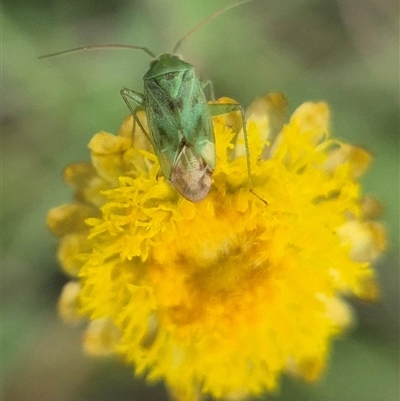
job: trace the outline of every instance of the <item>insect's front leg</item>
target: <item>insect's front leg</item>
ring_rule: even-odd
[[[129,101],[129,99],[130,99],[140,106],[145,106],[144,95],[140,93],[127,88],[122,88],[120,91],[121,96],[134,118],[136,122],[140,127],[142,131],[149,141],[151,143],[150,137],[149,135],[144,128],[137,115],[135,108],[134,109]]]
[[[237,103],[217,104],[213,104],[208,104],[209,109],[211,116],[216,116],[233,112],[239,111],[241,114],[242,124],[245,144],[246,158],[247,167],[248,175],[248,180],[250,187],[250,191],[258,198],[267,205],[267,202],[254,192],[253,187],[251,176],[250,153],[249,148],[247,131],[245,118],[244,111],[241,105]]]

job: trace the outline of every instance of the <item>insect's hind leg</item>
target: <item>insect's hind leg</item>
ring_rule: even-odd
[[[144,98],[143,94],[139,93],[127,88],[123,88],[120,90],[120,94],[124,101],[134,118],[136,123],[138,124],[142,131],[145,136],[146,136],[150,143],[152,143],[149,135],[143,126],[138,117],[135,109],[134,109],[129,101],[130,98],[132,100],[140,106],[144,106]]]
[[[205,94],[206,94],[206,98],[212,100],[210,101],[215,101],[214,88],[212,82],[212,81],[207,79],[201,82],[202,88]],[[208,95],[207,97],[206,89],[207,89]]]
[[[244,111],[241,105],[237,103],[213,104],[208,104],[209,109],[211,116],[216,116],[232,112],[239,111],[241,114],[242,123],[244,139],[245,143],[246,161],[248,174],[248,180],[250,188],[250,192],[265,204],[269,204],[263,199],[256,193],[255,193],[253,189],[253,185],[251,177],[251,173],[250,154],[248,138],[245,118]]]

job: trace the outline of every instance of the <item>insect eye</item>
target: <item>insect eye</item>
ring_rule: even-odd
[[[171,58],[177,59],[179,60],[183,60],[182,56],[181,56],[178,54],[171,54]]]
[[[173,54],[166,53],[164,54],[162,54],[157,57],[153,58],[149,63],[150,67],[154,66],[155,64],[161,60],[165,59],[169,59],[169,60],[173,59],[178,60],[183,60],[183,59],[180,55],[172,53]]]

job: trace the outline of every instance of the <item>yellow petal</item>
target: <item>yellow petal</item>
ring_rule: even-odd
[[[82,256],[83,253],[91,251],[91,249],[88,243],[87,238],[89,230],[87,228],[87,232],[84,234],[71,234],[63,236],[60,242],[57,254],[60,264],[63,268],[66,273],[72,276],[77,276],[85,261],[85,260]]]
[[[91,321],[88,328],[85,333],[83,346],[86,353],[95,356],[108,356],[114,354],[116,344],[120,337],[119,331],[107,317],[102,319],[97,319]]]
[[[78,282],[70,281],[63,288],[60,297],[58,305],[58,310],[60,315],[65,322],[70,323],[76,323],[83,320],[85,318],[80,314],[78,312],[78,298],[80,290],[80,286]]]
[[[94,212],[92,208],[82,204],[64,204],[49,211],[46,222],[48,227],[55,235],[60,236],[75,232],[85,232],[87,229],[85,222],[86,218],[93,216]]]
[[[98,174],[112,185],[116,184],[119,176],[124,175],[124,170],[123,155],[132,145],[132,139],[130,138],[119,136],[115,136],[105,132],[100,132],[93,137],[89,144],[89,147],[92,152],[92,163]]]
[[[354,261],[361,262],[369,262],[375,260],[382,252],[386,247],[386,239],[385,230],[382,224],[374,222],[362,222],[354,220],[349,221],[339,228],[338,232],[345,244],[351,244],[350,256]]]

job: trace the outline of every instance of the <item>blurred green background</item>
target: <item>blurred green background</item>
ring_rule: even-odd
[[[65,1],[59,0],[4,1],[2,11],[2,47],[3,199],[2,216],[3,266],[2,331],[3,401],[39,401],[167,400],[163,385],[147,386],[143,380],[133,378],[131,370],[115,361],[87,358],[81,352],[81,328],[66,327],[58,318],[55,307],[61,287],[67,280],[58,267],[55,254],[56,242],[45,227],[46,211],[72,199],[72,193],[61,180],[61,170],[70,162],[89,159],[87,144],[92,135],[100,130],[115,132],[128,112],[118,92],[124,86],[140,91],[149,60],[145,53],[114,50],[82,53],[44,60],[36,59],[40,55],[88,44],[121,43],[147,46],[156,53],[171,51],[176,41],[201,20],[230,1],[160,0],[97,0]],[[282,91],[289,100],[291,112],[305,100],[326,100],[332,107],[334,135],[364,147],[374,153],[374,162],[364,181],[366,191],[377,196],[385,206],[385,216],[391,247],[376,265],[382,290],[382,300],[376,304],[353,303],[358,313],[358,326],[334,345],[330,367],[319,383],[309,386],[292,379],[284,379],[281,392],[272,398],[278,400],[394,401],[399,399],[399,89],[399,5],[397,0],[324,0],[272,1],[255,0],[251,3],[229,11],[196,33],[181,46],[180,52],[187,61],[195,65],[200,76],[213,80],[216,95],[233,97],[246,107],[254,99],[272,91]]]

